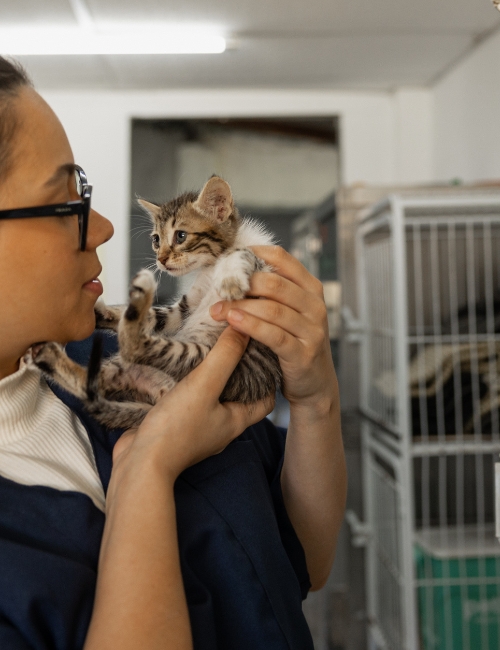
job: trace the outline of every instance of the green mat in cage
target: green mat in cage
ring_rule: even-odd
[[[475,541],[476,554],[478,549],[477,534],[468,534],[468,542],[459,544],[452,534],[447,540],[448,544],[437,541],[438,531],[416,536],[425,542],[416,545],[414,550],[416,569],[419,616],[419,625],[423,650],[500,650],[500,555],[492,555],[493,552],[500,554],[500,544],[489,536],[488,542],[475,557],[471,555],[472,541]],[[432,544],[433,536],[436,543]]]

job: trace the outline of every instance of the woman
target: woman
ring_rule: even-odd
[[[326,316],[320,283],[283,250],[273,247],[258,249],[257,254],[276,268],[276,274],[255,274],[250,294],[268,299],[215,304],[211,316],[231,323],[207,358],[151,411],[137,431],[105,432],[85,414],[77,402],[55,387],[49,388],[34,369],[21,362],[29,347],[50,339],[64,343],[86,339],[94,328],[93,306],[101,291],[97,247],[113,235],[110,222],[89,207],[90,195],[83,170],[76,166],[62,126],[19,68],[0,57],[0,406],[0,647],[18,649],[191,648],[251,649],[313,648],[300,608],[300,596],[325,584],[332,562],[345,501],[346,479],[339,420],[338,389],[328,344]],[[273,405],[219,404],[218,396],[242,354],[249,335],[271,347],[279,356],[292,416],[287,438],[262,419]]]

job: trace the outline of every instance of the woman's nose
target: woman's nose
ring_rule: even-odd
[[[113,236],[114,230],[113,226],[110,221],[95,210],[91,209],[89,216],[88,232],[87,237],[87,250],[95,249],[107,241]]]

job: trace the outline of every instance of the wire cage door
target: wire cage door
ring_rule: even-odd
[[[500,387],[497,382],[500,368],[500,194],[419,199],[392,197],[372,210],[361,225],[358,233],[361,312],[364,329],[361,352],[362,378],[362,410],[370,424],[364,429],[364,444],[367,515],[373,534],[369,545],[367,574],[369,611],[375,647],[433,650],[492,650],[500,647],[500,547],[494,535],[494,462],[500,452]],[[402,606],[393,608],[390,620],[383,616],[380,603],[381,575],[377,536],[382,522],[393,529],[392,536],[397,542],[399,577],[396,583]],[[382,471],[398,505],[398,517],[388,515],[393,503],[386,495],[376,507],[368,505],[375,498]],[[374,470],[374,457],[380,466]]]
[[[406,589],[405,546],[402,537],[405,533],[406,506],[400,486],[401,480],[401,465],[397,455],[384,443],[385,431],[373,423],[365,420],[362,427],[364,466],[365,505],[371,533],[367,561],[367,577],[370,637],[374,648],[394,649],[398,648],[403,649],[408,647],[406,640],[409,636],[408,625],[415,624],[405,616],[405,599],[412,591]]]
[[[414,591],[409,585],[413,579],[412,556],[411,482],[407,470],[409,456],[407,438],[403,434],[407,427],[408,415],[404,390],[407,372],[406,354],[401,334],[406,328],[406,312],[401,307],[401,298],[404,294],[406,276],[403,257],[399,255],[403,233],[400,214],[392,214],[388,203],[375,217],[366,220],[358,230],[357,250],[360,307],[359,312],[363,327],[360,355],[361,363],[361,409],[367,420],[363,428],[363,462],[366,517],[372,534],[367,548],[367,599],[370,639],[373,647],[391,650],[413,650],[416,633]]]

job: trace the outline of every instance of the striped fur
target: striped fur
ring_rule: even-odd
[[[45,344],[35,357],[34,362],[45,374],[84,401],[89,411],[97,420],[111,427],[136,427],[153,404],[205,358],[227,324],[214,321],[209,314],[209,307],[220,299],[235,300],[243,298],[249,288],[251,276],[255,271],[271,271],[248,247],[253,245],[272,244],[273,238],[256,222],[241,219],[234,205],[229,185],[218,177],[212,177],[199,194],[187,193],[161,206],[141,201],[153,222],[152,241],[159,268],[175,276],[196,271],[196,276],[189,292],[171,306],[153,306],[156,285],[153,274],[146,270],[140,271],[131,283],[128,305],[109,307],[98,301],[96,307],[96,327],[115,329],[118,333],[120,352],[101,364],[94,357],[88,374],[66,356],[62,347],[54,343]],[[251,339],[244,355],[221,394],[221,401],[254,402],[275,393],[282,385],[282,376],[277,357],[270,349]]]

